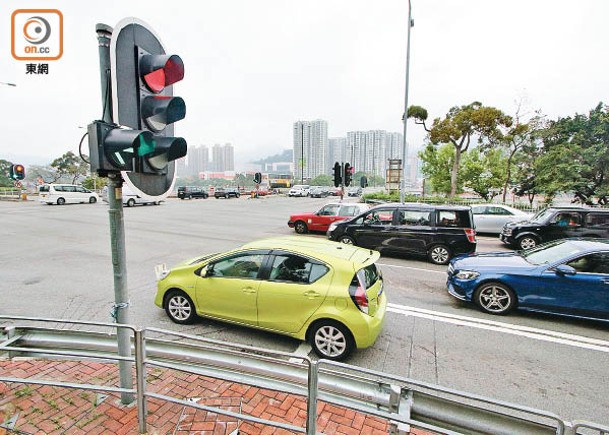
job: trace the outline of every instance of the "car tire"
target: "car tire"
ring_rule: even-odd
[[[66,202],[64,198],[61,197],[57,199],[57,205],[64,205]]]
[[[236,196],[234,197],[239,198],[240,196],[240,194],[236,194]]]
[[[308,233],[308,228],[305,222],[303,221],[296,221],[294,225],[295,232],[299,234],[304,234]]]
[[[130,198],[127,202],[127,206],[130,207],[136,206],[135,205],[135,200],[132,198]]]
[[[538,239],[532,236],[523,236],[519,238],[518,238],[516,242],[519,249],[523,250],[530,249],[536,247],[539,243]]]
[[[193,196],[192,198],[192,194],[191,193],[188,197],[189,200],[192,200]]]
[[[441,265],[446,265],[449,261],[451,257],[451,253],[447,246],[440,244],[436,244],[431,247],[428,251],[427,255],[430,262],[434,264]]]
[[[93,204],[97,202],[97,198],[93,196],[89,198],[89,203],[92,204]]]
[[[349,245],[355,245],[355,241],[352,237],[344,235],[338,238],[338,242]]]
[[[474,303],[484,312],[489,314],[502,315],[507,314],[514,309],[517,301],[515,293],[507,286],[498,282],[488,282],[479,286],[474,293]]]
[[[164,306],[165,306],[165,310],[168,316],[174,323],[181,324],[191,324],[196,320],[197,316],[194,304],[187,294],[179,290],[171,290],[166,296]]]
[[[315,353],[321,358],[337,361],[341,361],[347,358],[351,353],[355,347],[352,335],[348,329],[341,323],[331,320],[321,320],[316,322],[311,326],[309,336],[309,341]]]

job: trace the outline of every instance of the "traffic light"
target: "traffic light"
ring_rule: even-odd
[[[262,174],[260,172],[256,172],[254,175],[254,183],[257,184],[261,184],[262,180]]]
[[[25,167],[21,164],[10,165],[10,178],[14,180],[23,180],[25,177]]]
[[[344,163],[344,183],[346,187],[350,186],[352,180],[353,170],[352,166],[348,163]]]
[[[174,123],[185,118],[186,106],[183,99],[173,95],[173,85],[184,78],[184,63],[178,55],[166,53],[166,49],[152,28],[137,18],[127,18],[120,21],[113,29],[110,44],[110,70],[112,113],[113,123],[95,121],[89,127],[89,137],[91,168],[104,177],[111,172],[122,172],[123,179],[135,193],[152,200],[162,200],[169,194],[175,182],[175,160],[187,155],[187,144],[184,138],[174,136]]]
[[[366,176],[362,176],[360,179],[360,187],[363,188],[367,187],[368,185],[368,181]]]
[[[342,170],[342,166],[339,162],[335,162],[335,163],[333,167],[334,179],[334,185],[335,187],[339,187],[341,185],[342,181],[342,173],[341,175]]]

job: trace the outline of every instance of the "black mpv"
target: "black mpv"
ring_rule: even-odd
[[[384,254],[425,256],[434,264],[447,264],[454,255],[474,252],[476,248],[476,236],[470,207],[441,205],[411,204],[385,204],[377,206],[358,216],[348,220],[332,223],[327,232],[327,237],[331,240],[377,250]]]

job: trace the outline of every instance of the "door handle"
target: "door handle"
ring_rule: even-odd
[[[314,291],[308,291],[304,293],[304,296],[310,299],[312,299],[316,298],[320,296],[320,294]]]
[[[247,287],[242,289],[244,293],[249,294],[254,294],[256,293],[256,289],[251,287]]]
[[[603,284],[608,285],[609,285],[609,278],[604,278],[601,280]]]

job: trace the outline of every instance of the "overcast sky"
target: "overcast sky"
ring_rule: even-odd
[[[95,23],[115,25],[124,17],[134,16],[148,23],[158,33],[170,53],[180,54],[185,64],[185,79],[175,86],[175,94],[185,98],[188,116],[176,124],[176,133],[185,138],[190,146],[233,143],[237,168],[247,161],[275,154],[292,147],[292,124],[298,120],[326,119],[330,137],[345,136],[348,131],[380,129],[403,132],[401,117],[404,110],[408,0],[281,0],[119,1],[28,1],[4,0],[0,6],[0,82],[17,83],[16,87],[0,85],[2,140],[0,144],[0,158],[27,164],[46,164],[68,151],[76,152],[85,125],[102,115]],[[450,107],[478,101],[514,115],[517,101],[524,99],[529,109],[540,109],[552,119],[587,112],[601,101],[609,104],[609,24],[609,0],[564,1],[560,0],[412,0],[412,13],[415,23],[411,35],[409,103],[427,107],[430,118],[443,117]],[[11,55],[10,24],[14,9],[57,8],[64,14],[64,54],[60,60],[49,62],[49,75],[26,75],[26,62],[14,60]],[[420,126],[408,123],[408,141],[411,147],[420,147],[425,135]]]

